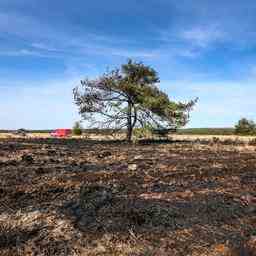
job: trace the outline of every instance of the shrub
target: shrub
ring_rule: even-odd
[[[235,127],[235,132],[236,134],[247,135],[251,135],[256,134],[256,124],[251,120],[245,119],[247,118],[244,118],[240,119]]]
[[[74,122],[76,123],[74,124],[72,133],[75,135],[81,135],[82,134],[82,130],[83,128],[80,122],[76,121],[78,122]]]
[[[152,135],[151,127],[149,126],[145,126],[142,128],[134,128],[133,133],[133,135],[135,139],[135,141],[141,139],[146,138],[150,138]]]

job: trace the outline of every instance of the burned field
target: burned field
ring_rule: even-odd
[[[83,140],[37,139],[1,139],[0,147],[0,255],[254,255],[255,244],[253,238],[256,234],[256,203],[254,199],[256,191],[256,156],[254,147],[223,145],[219,143],[160,143],[141,145],[130,145],[119,142],[93,142]]]

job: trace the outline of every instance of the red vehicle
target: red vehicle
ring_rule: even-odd
[[[70,129],[56,129],[55,131],[51,133],[51,136],[56,137],[66,137],[72,134],[72,130]]]

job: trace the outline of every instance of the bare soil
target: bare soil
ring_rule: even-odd
[[[9,138],[0,140],[0,255],[128,255],[132,256],[143,255],[256,255],[254,236],[256,236],[256,203],[252,200],[245,203],[242,198],[254,198],[256,194],[256,146],[226,145],[219,143],[181,142],[163,143],[148,143],[131,145],[118,141],[93,141],[78,139]],[[81,205],[80,191],[82,186],[89,188],[95,186],[107,188],[111,191],[111,196],[99,207],[88,214]]]

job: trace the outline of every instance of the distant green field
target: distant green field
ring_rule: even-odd
[[[179,129],[177,132],[177,134],[184,135],[234,135],[234,128],[186,128],[184,129]],[[113,130],[101,129],[84,129],[83,132],[86,133],[109,134],[107,133],[113,132]],[[29,132],[34,133],[49,133],[53,131],[54,130],[29,130]],[[0,130],[0,133],[12,132],[13,131],[4,130]],[[119,131],[119,133],[125,132],[124,129],[123,131]]]
[[[184,129],[179,129],[177,133],[183,135],[234,135],[234,128],[188,128]]]

